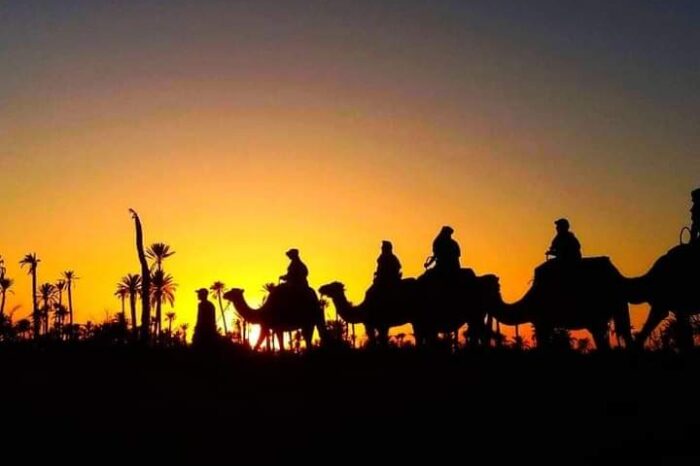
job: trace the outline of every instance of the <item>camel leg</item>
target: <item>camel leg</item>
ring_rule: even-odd
[[[311,349],[312,347],[312,343],[314,327],[306,327],[302,329],[302,331],[303,337],[305,341],[307,349],[307,351]]]
[[[637,336],[635,343],[635,346],[639,349],[643,349],[646,340],[654,329],[668,316],[668,310],[652,305],[649,315],[642,329]]]
[[[677,331],[678,339],[678,345],[679,349],[686,351],[692,349],[694,345],[693,339],[692,328],[687,314],[683,313],[675,312],[676,321],[678,326],[678,333]]]
[[[606,325],[590,329],[589,330],[593,337],[596,347],[597,351],[610,351],[610,345],[607,324]]]
[[[377,328],[377,341],[380,346],[385,347],[388,345],[388,328]]]
[[[268,329],[265,327],[261,327],[261,329],[256,342],[254,346],[253,351],[258,351],[262,344],[268,333]]]
[[[281,353],[285,352],[284,339],[284,332],[280,331],[276,331],[278,332],[275,332],[278,342],[280,350]]]
[[[491,327],[489,325],[485,325],[481,319],[476,319],[468,323],[468,327],[467,332],[468,342],[470,346],[489,346],[490,344]]]
[[[377,342],[375,330],[373,327],[370,327],[365,324],[366,333],[368,340],[368,341],[369,346],[374,346]]]
[[[551,347],[552,343],[552,334],[553,330],[551,328],[542,326],[543,325],[536,325],[535,328],[535,336],[537,343],[537,349],[543,349]]]
[[[419,326],[418,326],[414,324],[412,325],[413,329],[415,344],[416,348],[419,348],[425,344],[425,337],[422,330],[421,330]]]

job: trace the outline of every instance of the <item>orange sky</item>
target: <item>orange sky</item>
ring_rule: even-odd
[[[139,271],[128,208],[133,207],[142,215],[147,243],[165,241],[178,252],[164,264],[179,285],[175,307],[179,322],[192,321],[196,311],[195,289],[217,280],[245,289],[251,302],[261,299],[263,283],[276,280],[288,265],[283,251],[296,246],[310,269],[310,283],[316,287],[333,280],[345,281],[351,299],[360,300],[370,282],[381,240],[392,240],[407,277],[417,275],[442,224],[452,225],[463,250],[463,265],[500,276],[505,298],[513,301],[523,293],[554,232],[553,219],[567,215],[586,255],[609,255],[624,274],[638,275],[678,240],[678,230],[689,222],[689,191],[699,183],[697,74],[691,79],[697,60],[681,53],[693,31],[672,23],[654,38],[677,54],[661,67],[641,31],[650,18],[622,19],[617,30],[589,11],[582,21],[600,26],[602,37],[565,36],[566,23],[549,31],[537,18],[496,14],[488,8],[465,11],[410,2],[400,11],[364,6],[368,11],[329,7],[321,12],[297,5],[289,11],[274,2],[244,10],[216,3],[198,8],[185,1],[170,9],[154,1],[150,7],[82,6],[81,15],[17,7],[0,10],[0,69],[10,76],[0,88],[0,196],[3,200],[0,251],[16,284],[7,306],[23,305],[14,318],[29,315],[30,282],[17,263],[25,253],[36,252],[41,259],[38,281],[55,281],[63,269],[74,269],[80,277],[74,295],[78,320],[100,320],[120,307],[112,292],[121,276]],[[636,309],[632,321],[639,327],[645,310]],[[499,29],[507,19],[519,27]]]

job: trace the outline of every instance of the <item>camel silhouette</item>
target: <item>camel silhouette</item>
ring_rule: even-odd
[[[411,323],[417,311],[415,296],[416,290],[416,279],[403,279],[394,286],[381,288],[373,286],[367,291],[364,301],[358,305],[351,304],[346,297],[344,284],[336,281],[319,287],[319,291],[322,295],[330,297],[338,313],[342,319],[351,324],[363,324],[365,328],[370,343],[378,343],[385,346],[388,342],[388,333],[390,328]]]
[[[470,269],[464,269],[461,274],[448,280],[429,272],[416,279],[403,279],[398,287],[382,292],[368,292],[361,304],[354,306],[346,298],[344,285],[338,281],[323,286],[319,289],[320,293],[331,298],[340,316],[349,323],[363,323],[366,327],[371,340],[376,330],[379,343],[386,344],[389,328],[411,323],[417,345],[433,344],[438,334],[455,332],[466,322],[469,326],[469,332],[472,342],[487,342],[485,321],[487,309],[496,305],[499,298],[498,278],[493,275],[478,277]]]
[[[311,348],[314,328],[318,329],[319,335],[323,343],[325,336],[325,321],[323,311],[315,292],[312,288],[300,289],[286,285],[281,285],[274,288],[265,302],[259,309],[253,309],[247,303],[244,296],[244,290],[235,288],[228,291],[222,296],[233,304],[236,310],[242,318],[251,323],[261,325],[261,332],[254,349],[259,349],[265,335],[271,331],[276,335],[281,349],[284,349],[283,342],[283,333],[301,329],[307,348]]]
[[[633,304],[649,303],[651,307],[648,317],[636,339],[636,346],[642,347],[647,338],[670,312],[674,314],[679,325],[679,345],[685,349],[693,346],[692,330],[689,323],[689,317],[700,312],[700,244],[692,243],[675,247],[659,258],[645,275],[636,278],[628,279],[628,292],[629,302]]]
[[[502,323],[508,325],[518,325],[531,322],[535,327],[538,346],[547,346],[556,328],[572,330],[586,329],[591,333],[598,349],[609,349],[610,345],[608,337],[609,321],[614,320],[616,331],[624,340],[626,346],[630,347],[632,343],[629,312],[623,277],[607,257],[582,259],[578,264],[558,264],[553,261],[548,262],[537,268],[532,286],[520,300],[511,304],[504,303],[501,298],[500,305],[491,310],[492,315]]]

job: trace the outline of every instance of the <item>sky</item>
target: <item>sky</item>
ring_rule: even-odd
[[[244,289],[252,304],[263,298],[262,286],[286,272],[286,249],[298,247],[315,287],[336,279],[346,284],[350,298],[359,302],[370,283],[382,240],[391,240],[408,276],[418,276],[441,225],[451,225],[462,248],[462,263],[480,274],[497,273],[507,301],[521,297],[554,234],[554,219],[568,217],[586,256],[608,255],[626,276],[643,274],[654,260],[678,242],[680,228],[689,224],[690,191],[700,185],[700,3],[693,1],[313,1],[0,1],[0,250],[16,283],[7,308],[19,307],[15,319],[30,314],[30,280],[17,263],[29,251],[40,256],[39,282],[55,281],[63,270],[74,269],[79,277],[75,293],[76,319],[99,321],[120,310],[114,287],[123,274],[139,272],[129,208],[137,209],[144,223],[146,243],[167,242],[177,253],[164,264],[178,285],[175,308],[179,323],[195,320],[196,289],[218,280]],[[646,315],[645,307],[632,309],[633,323],[638,329]]]

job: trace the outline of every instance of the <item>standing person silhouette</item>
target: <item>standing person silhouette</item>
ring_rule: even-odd
[[[391,242],[382,240],[381,253],[377,260],[377,268],[374,277],[374,283],[382,286],[395,284],[401,280],[401,264],[398,258],[393,252],[393,246]]]
[[[202,288],[197,291],[199,301],[197,319],[193,337],[193,345],[196,347],[211,347],[217,342],[218,332],[216,326],[216,310],[214,304],[208,300],[209,290],[205,288]]]
[[[699,243],[700,235],[700,188],[696,188],[691,194],[693,204],[690,210],[691,214],[691,243],[695,244]]]
[[[580,243],[574,234],[570,230],[570,225],[568,220],[564,218],[560,218],[554,222],[556,226],[557,233],[551,244],[549,250],[545,253],[554,257],[559,261],[569,263],[581,260],[582,256]]]
[[[425,267],[427,268],[434,263],[436,270],[447,273],[458,272],[461,268],[460,262],[461,252],[460,246],[451,236],[454,231],[450,226],[443,226],[440,232],[433,242],[433,256],[426,262]]]
[[[287,272],[285,275],[280,276],[280,280],[284,281],[291,287],[299,289],[309,288],[307,279],[309,271],[306,265],[301,261],[298,249],[293,249],[287,250],[286,254],[290,261]]]

